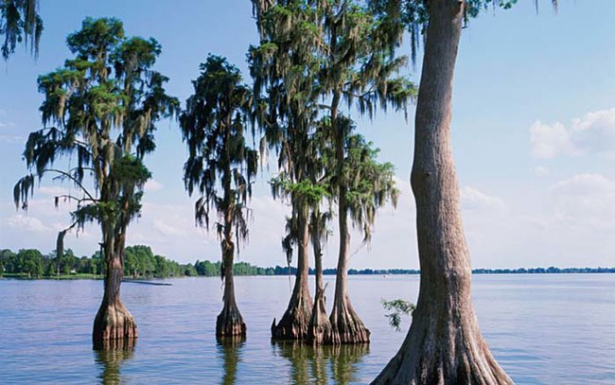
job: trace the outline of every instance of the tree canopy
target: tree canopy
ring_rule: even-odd
[[[69,201],[77,204],[72,214],[72,223],[67,230],[92,222],[101,222],[109,233],[123,233],[131,219],[140,212],[143,185],[151,176],[141,159],[155,148],[153,134],[158,120],[172,115],[177,111],[179,103],[176,99],[167,95],[163,86],[169,79],[151,68],[160,52],[160,46],[156,40],[125,36],[122,22],[113,18],[85,18],[81,29],[68,37],[67,45],[75,57],[66,61],[63,67],[38,78],[39,91],[45,96],[40,108],[44,128],[31,133],[27,141],[24,157],[31,172],[17,183],[14,190],[15,204],[26,208],[36,182],[48,174],[61,181],[70,181],[77,189],[77,193],[57,196],[54,202]],[[58,237],[58,253],[62,251],[63,230]],[[61,158],[64,167],[54,167]]]
[[[201,75],[193,82],[194,93],[187,101],[185,111],[179,116],[184,139],[188,146],[189,157],[184,167],[184,181],[190,196],[196,191],[202,195],[195,204],[195,218],[198,224],[210,227],[210,210],[216,211],[220,218],[216,225],[217,234],[222,238],[225,230],[231,231],[230,226],[234,228],[238,241],[245,241],[248,235],[247,219],[249,214],[247,203],[252,193],[252,181],[258,170],[258,152],[247,145],[245,128],[249,125],[253,100],[251,89],[242,83],[240,71],[221,57],[210,55],[205,63],[201,65]],[[229,223],[225,222],[225,214],[230,215]]]

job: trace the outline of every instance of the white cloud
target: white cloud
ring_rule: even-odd
[[[167,236],[177,236],[181,234],[180,230],[177,228],[172,226],[165,223],[160,220],[154,220],[152,224],[152,228],[156,231],[162,235]]]
[[[18,230],[26,232],[44,232],[52,230],[43,224],[42,221],[37,218],[20,214],[15,214],[7,219],[6,226],[11,229]]]
[[[551,191],[555,219],[569,227],[585,231],[597,231],[602,232],[608,229],[610,231],[615,228],[615,181],[599,174],[580,174],[553,184]]]
[[[163,189],[164,187],[165,186],[161,183],[153,179],[151,179],[147,181],[144,187],[145,191],[159,191]]]
[[[461,189],[462,208],[466,210],[476,211],[481,210],[490,210],[501,211],[505,209],[506,207],[505,201],[498,197],[489,195],[476,188],[470,186],[466,186]]]
[[[540,166],[536,166],[538,167],[533,168],[533,174],[538,177],[544,177],[549,175],[550,174],[550,170],[548,168]]]
[[[534,156],[539,158],[550,159],[561,155],[570,156],[594,153],[609,156],[615,156],[615,108],[590,112],[581,118],[573,119],[568,128],[559,122],[550,125],[537,121],[530,127],[530,142]]]
[[[556,123],[552,125],[543,124],[542,122],[537,121],[530,127],[530,143],[532,147],[532,151],[535,156],[539,158],[549,159],[561,154],[570,155],[575,155],[575,150],[571,142],[570,135],[562,123]]]

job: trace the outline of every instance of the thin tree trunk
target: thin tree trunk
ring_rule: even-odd
[[[271,329],[272,333],[272,338],[277,339],[300,340],[304,340],[308,339],[308,331],[313,304],[308,285],[309,263],[309,228],[307,208],[303,207],[297,210],[298,220],[298,258],[296,280],[288,307],[277,326],[274,318]]]
[[[222,240],[223,264],[223,276],[225,288],[224,289],[224,304],[222,312],[218,315],[216,325],[216,333],[217,337],[246,336],[246,327],[237,305],[234,290],[233,262],[234,258],[234,244],[231,239]]]
[[[315,299],[309,329],[309,339],[316,344],[320,344],[331,340],[331,324],[327,316],[326,305],[325,288],[323,280],[322,254],[322,248],[320,236],[321,232],[319,228],[320,224],[318,213],[312,213],[311,237],[315,260],[316,275],[315,279],[316,283]]]
[[[338,213],[340,242],[333,309],[330,318],[332,330],[331,339],[325,343],[341,344],[368,343],[370,334],[351,304],[348,294],[347,285],[347,275],[350,240],[350,235],[348,229],[348,211],[346,183],[343,172],[345,157],[346,128],[339,124],[337,120],[337,108],[340,99],[339,92],[333,96],[332,111],[332,117],[333,129],[337,131],[336,140],[336,155],[338,183]]]
[[[450,141],[452,109],[452,89],[454,70],[463,21],[463,2],[458,0],[434,0],[429,3],[430,17],[416,115],[415,153],[411,179],[417,210],[417,231],[421,276],[419,296],[411,327],[401,349],[373,383],[378,384],[513,384],[511,380],[496,362],[481,335],[471,299],[471,267],[461,219],[458,185]]]
[[[133,345],[138,335],[137,327],[133,317],[121,301],[120,294],[120,287],[123,277],[123,254],[124,240],[122,235],[118,239],[107,229],[103,232],[104,245],[104,254],[107,267],[104,285],[104,294],[102,302],[94,321],[93,336],[94,349],[100,349],[110,347],[124,347]]]

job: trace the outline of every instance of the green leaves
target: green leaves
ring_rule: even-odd
[[[409,302],[402,299],[398,299],[389,301],[382,299],[381,303],[385,310],[390,312],[384,315],[389,319],[389,325],[397,331],[401,331],[401,326],[402,316],[407,316],[412,314],[416,307],[415,305]]]
[[[44,128],[30,134],[23,157],[32,173],[19,181],[14,188],[14,202],[26,207],[33,190],[33,180],[50,174],[57,180],[70,182],[78,188],[76,195],[57,196],[55,201],[68,200],[78,203],[72,214],[73,224],[68,228],[81,227],[88,222],[99,222],[102,226],[104,239],[125,234],[129,221],[140,213],[143,185],[151,176],[143,162],[144,155],[155,149],[154,135],[156,122],[165,117],[174,115],[179,107],[179,101],[166,93],[164,86],[169,79],[152,69],[161,49],[156,39],[125,38],[122,21],[112,18],[86,18],[80,30],[68,36],[67,43],[75,57],[65,61],[63,67],[38,78],[39,91],[45,96],[40,108]],[[53,169],[55,161],[69,156],[72,169]]]
[[[219,236],[229,243],[233,228],[238,241],[246,241],[248,234],[247,219],[250,213],[246,205],[252,193],[252,181],[258,170],[258,153],[246,144],[246,126],[250,124],[253,101],[252,91],[242,81],[240,71],[221,57],[210,55],[205,63],[200,65],[201,75],[193,82],[194,94],[186,101],[186,110],[181,113],[180,122],[183,138],[188,145],[189,155],[184,167],[184,182],[190,196],[195,192],[202,194],[195,204],[195,217],[197,224],[210,228],[210,212],[215,210],[221,220],[215,227]]]
[[[80,59],[91,59],[104,61],[108,55],[109,51],[116,47],[119,42],[125,37],[124,32],[123,23],[119,20],[115,18],[103,18],[95,19],[88,16],[83,22],[80,30],[69,35],[67,39],[67,45],[71,52],[78,55]]]

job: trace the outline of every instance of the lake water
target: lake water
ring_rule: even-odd
[[[122,289],[123,300],[137,321],[140,337],[133,350],[99,353],[91,349],[91,327],[102,293],[102,281],[32,281],[0,280],[0,384],[25,383],[103,383],[152,384],[165,383],[244,384],[337,383],[344,384],[367,383],[375,377],[399,348],[409,325],[406,319],[402,333],[389,328],[380,300],[404,297],[415,302],[418,288],[418,276],[351,276],[349,287],[354,306],[372,333],[372,341],[369,347],[314,348],[289,344],[271,344],[269,330],[273,318],[283,315],[291,290],[288,277],[240,277],[236,279],[237,298],[248,329],[247,341],[222,345],[216,342],[214,331],[216,317],[221,308],[222,282],[216,278],[187,278],[168,280],[173,286],[153,286],[125,283]],[[615,384],[615,275],[599,274],[574,275],[475,275],[473,286],[474,299],[482,331],[499,362],[518,384]],[[330,297],[334,286],[333,277],[327,277]]]

